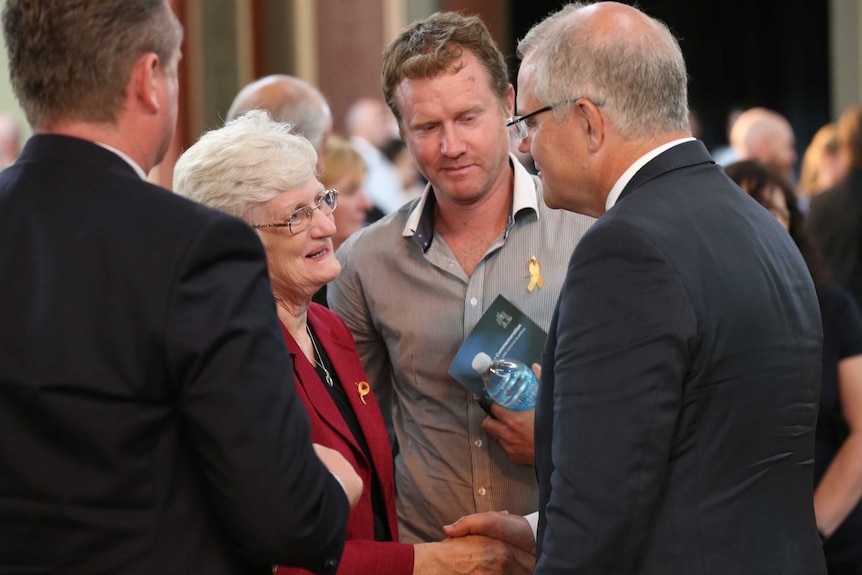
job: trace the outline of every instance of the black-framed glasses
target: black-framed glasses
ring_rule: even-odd
[[[575,102],[584,97],[579,97],[566,100],[545,106],[527,114],[518,116],[514,116],[507,119],[506,125],[519,142],[524,140],[529,136],[530,132],[534,130],[535,124],[527,121],[531,118],[539,114],[550,111],[558,107]],[[591,102],[597,106],[601,106],[601,103],[596,102],[588,98],[584,98]]]
[[[314,210],[320,210],[321,214],[325,216],[331,215],[335,210],[337,206],[338,190],[334,189],[326,189],[320,194],[316,198],[313,206],[307,206],[299,208],[292,213],[284,222],[252,225],[253,229],[275,228],[287,227],[290,233],[295,235],[309,228]]]

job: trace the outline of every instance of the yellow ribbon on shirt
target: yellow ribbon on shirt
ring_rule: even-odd
[[[531,256],[528,263],[528,267],[530,275],[530,282],[527,287],[528,292],[532,292],[537,287],[542,288],[544,285],[544,281],[540,273],[540,265],[536,256]]]

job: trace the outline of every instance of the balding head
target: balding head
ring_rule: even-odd
[[[774,111],[760,107],[749,109],[742,113],[735,122],[730,133],[730,142],[739,160],[756,160],[773,168],[787,176],[791,175],[797,159],[795,148],[795,139],[792,128],[786,118]]]
[[[382,99],[368,98],[363,98],[356,101],[350,106],[345,119],[345,128],[348,135],[361,137],[380,149],[397,136],[397,126],[395,117]]]
[[[259,79],[245,86],[235,98],[228,111],[226,121],[230,121],[253,109],[266,110],[276,121],[293,124],[293,131],[309,140],[317,150],[319,157],[323,155],[328,137],[332,129],[332,118],[330,109],[325,98],[315,87],[300,79],[285,75],[271,75]]]
[[[686,69],[680,47],[666,25],[629,6],[612,1],[593,4],[574,3],[551,15],[531,29],[517,47],[523,60],[519,71],[517,103],[522,112],[550,110],[551,119],[534,120],[533,130],[521,143],[520,151],[530,151],[543,179],[545,204],[597,217],[605,211],[608,194],[623,172],[645,154],[661,145],[690,135],[688,118]],[[530,132],[529,124],[522,124]]]

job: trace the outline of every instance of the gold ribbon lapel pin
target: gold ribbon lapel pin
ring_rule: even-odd
[[[539,262],[536,256],[531,256],[528,262],[528,267],[530,275],[530,281],[527,287],[528,292],[532,292],[536,287],[541,288],[544,286],[544,281],[541,275]]]

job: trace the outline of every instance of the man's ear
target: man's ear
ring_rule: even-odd
[[[512,84],[508,84],[507,90],[506,101],[506,113],[507,117],[512,117],[515,113],[515,96],[516,98],[515,90]]]
[[[575,103],[576,111],[586,132],[589,150],[591,152],[597,152],[602,146],[604,142],[606,134],[606,123],[599,107],[589,100],[585,98],[581,98]]]
[[[151,113],[157,113],[162,106],[159,93],[159,85],[162,73],[160,60],[157,54],[151,52],[140,55],[133,66],[129,82],[128,91],[138,104]]]

